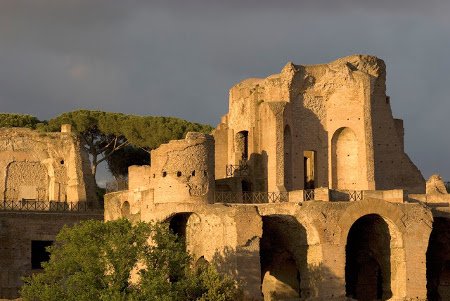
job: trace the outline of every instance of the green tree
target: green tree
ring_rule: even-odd
[[[117,180],[122,179],[126,177],[128,173],[128,167],[132,165],[150,165],[150,157],[149,153],[145,150],[141,148],[136,147],[129,145],[125,147],[115,151],[106,159],[108,168],[111,173]]]
[[[46,128],[47,131],[59,131],[62,124],[66,123],[71,124],[75,132],[79,134],[82,140],[84,147],[91,157],[91,172],[95,176],[98,164],[105,161],[110,163],[114,161],[109,159],[114,153],[128,146],[144,149],[148,152],[161,144],[173,139],[181,139],[188,131],[198,131],[208,133],[212,130],[212,126],[189,122],[181,119],[169,117],[139,116],[97,111],[83,110],[68,112],[48,121]],[[123,174],[123,166],[128,164],[123,159],[119,168],[119,164],[109,166],[113,174]],[[134,154],[140,156],[137,161],[143,160],[144,154],[136,152]],[[131,161],[127,167],[135,163]],[[133,150],[128,148],[127,151]]]
[[[30,115],[24,114],[4,113],[0,113],[0,127],[23,127],[35,129],[41,121],[40,121],[35,117]]]
[[[49,248],[50,256],[49,262],[43,264],[44,271],[25,279],[25,283],[21,290],[22,298],[27,301],[89,301],[93,300],[116,301],[142,301],[146,300],[165,301],[199,300],[206,301],[230,301],[239,299],[239,293],[235,281],[228,276],[221,274],[211,265],[201,265],[193,268],[192,259],[186,251],[182,240],[170,232],[166,224],[140,223],[133,225],[127,219],[103,223],[99,221],[85,221],[71,228],[65,227],[58,235],[54,244]]]
[[[91,171],[94,176],[96,175],[97,166],[104,161],[115,151],[129,144],[121,130],[128,116],[120,113],[111,113],[98,111],[82,110],[77,111],[64,113],[57,117],[48,121],[46,131],[59,131],[62,124],[71,124],[73,129],[81,138],[83,146],[90,156],[91,162]]]

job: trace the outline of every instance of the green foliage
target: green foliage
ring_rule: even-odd
[[[149,149],[153,149],[157,147],[162,143],[166,143],[170,140],[181,139],[185,136],[187,132],[198,132],[209,133],[213,130],[212,126],[189,122],[188,121],[172,117],[137,116],[129,116],[128,121],[123,129],[123,133],[132,145]]]
[[[83,145],[90,155],[91,159],[91,169],[94,177],[96,173],[96,168],[99,163],[106,160],[111,171],[116,177],[127,175],[127,167],[136,163],[134,161],[140,162],[148,160],[144,154],[135,149],[145,149],[147,152],[170,140],[183,138],[188,131],[195,131],[208,133],[212,130],[212,126],[193,123],[178,118],[168,117],[139,116],[97,111],[83,110],[68,112],[48,121],[48,125],[44,126],[46,131],[59,131],[62,124],[72,124],[72,129],[80,135],[83,141]],[[109,157],[127,146],[131,147],[120,153],[129,155],[133,152],[137,157],[127,156],[128,161],[123,158],[120,159],[121,162],[114,163]],[[117,161],[119,156],[114,156]]]
[[[129,145],[114,152],[106,159],[108,167],[113,176],[117,179],[124,177],[128,174],[128,167],[132,165],[150,165],[150,154],[145,150]]]
[[[66,112],[48,121],[42,122],[35,117],[28,115],[0,113],[0,127],[26,127],[48,132],[59,132],[62,124],[72,124],[72,130],[81,136],[84,149],[89,153],[91,161],[91,172],[95,177],[98,164],[107,160],[108,168],[116,178],[127,176],[127,168],[132,165],[143,165],[149,162],[149,151],[168,141],[183,138],[189,131],[209,133],[213,130],[211,126],[186,121],[182,119],[170,117],[139,116],[90,110],[78,110],[71,112]]]
[[[194,269],[191,258],[185,250],[182,240],[170,232],[166,224],[158,224],[140,223],[133,225],[127,220],[120,220],[103,223],[99,221],[85,221],[71,228],[66,227],[59,233],[53,246],[48,248],[51,254],[49,263],[43,263],[44,271],[27,278],[20,292],[25,301],[57,301],[61,300],[74,301],[94,300],[115,301],[142,301],[146,300],[167,301],[201,300],[206,301],[227,301],[238,300],[239,296],[235,281],[228,276],[220,274],[212,265],[200,265]],[[138,280],[131,281],[132,270]],[[152,241],[149,245],[148,238]]]
[[[4,113],[0,113],[0,127],[23,127],[35,129],[40,122],[36,117],[30,115],[22,114]]]

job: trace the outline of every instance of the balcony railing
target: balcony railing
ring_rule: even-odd
[[[315,199],[315,193],[314,189],[307,189],[305,190],[304,191],[304,201],[310,201]]]
[[[359,201],[363,199],[363,192],[359,190],[355,190],[353,191],[349,190],[348,193],[349,197],[349,201]]]
[[[243,162],[238,165],[226,165],[226,177],[245,177],[250,175],[249,168],[248,164],[245,162]]]
[[[0,211],[26,211],[65,212],[85,212],[89,211],[100,210],[94,203],[90,202],[70,202],[48,201],[24,200],[19,200],[17,201],[0,201]]]
[[[229,192],[225,192],[215,191],[215,203],[238,203],[251,204],[270,203],[274,203],[289,202],[289,194],[286,192]]]

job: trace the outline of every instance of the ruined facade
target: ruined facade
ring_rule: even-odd
[[[22,128],[0,128],[0,201],[20,201],[25,200],[47,202],[51,201],[62,202],[85,202],[95,196],[95,181],[89,171],[89,159],[87,155],[82,149],[78,138],[68,131],[66,125],[63,133],[44,133]]]
[[[0,128],[0,298],[16,298],[22,282],[21,278],[33,272],[39,272],[41,268],[41,262],[48,259],[45,247],[50,245],[55,239],[56,235],[64,225],[71,225],[82,220],[103,218],[103,213],[97,200],[95,191],[96,187],[95,181],[89,169],[89,157],[82,148],[78,137],[70,132],[70,126],[64,125],[61,133],[44,133],[23,128]]]
[[[234,86],[230,92],[229,112],[222,119],[212,136],[190,132],[185,139],[163,145],[151,154],[152,166],[134,166],[129,169],[129,190],[108,194],[105,199],[105,220],[127,217],[135,221],[168,221],[172,230],[184,238],[188,249],[196,259],[216,264],[222,270],[242,280],[246,296],[251,300],[342,300],[348,298],[359,300],[450,300],[449,206],[450,198],[436,177],[426,185],[420,172],[403,151],[403,122],[392,117],[389,98],[385,93],[385,64],[377,57],[354,55],[324,65],[306,66],[287,64],[280,73],[263,79],[248,79]]]

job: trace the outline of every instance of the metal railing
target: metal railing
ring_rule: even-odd
[[[305,190],[304,191],[304,201],[310,201],[315,199],[315,193],[314,189],[307,189]]]
[[[245,162],[243,162],[238,165],[234,165],[230,164],[231,165],[226,165],[226,177],[243,177],[248,176],[250,175],[249,168],[248,164]]]
[[[251,204],[270,203],[274,203],[289,202],[289,196],[288,192],[228,192],[224,192],[216,191],[214,199],[215,203],[238,203]]]
[[[349,201],[359,201],[363,199],[363,191],[359,190],[356,190],[352,191],[348,191],[349,199]]]
[[[48,201],[24,200],[18,200],[16,201],[0,201],[0,211],[39,211],[62,212],[84,212],[96,210],[99,210],[98,206],[91,202],[70,202]]]

